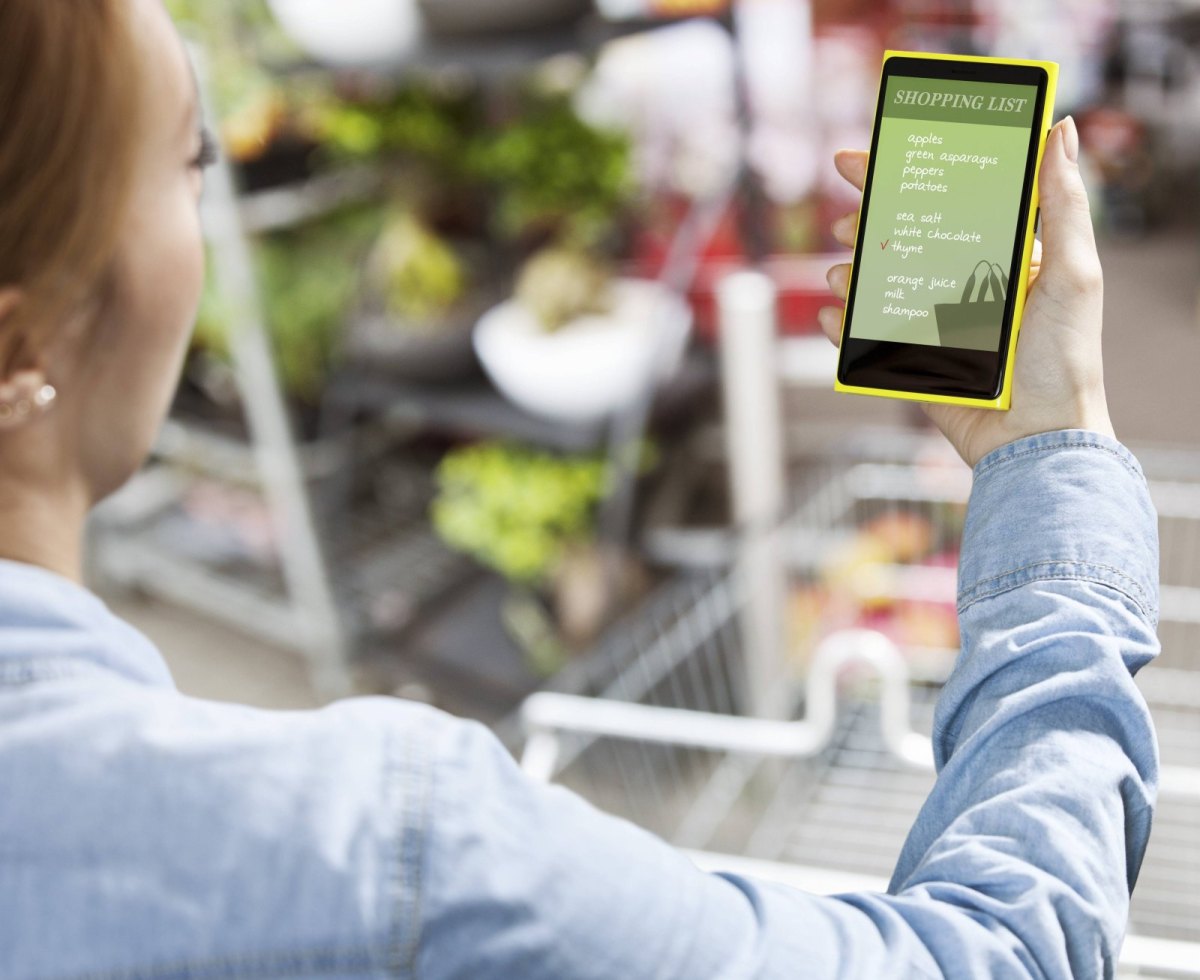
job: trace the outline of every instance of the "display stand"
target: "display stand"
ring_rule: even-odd
[[[436,632],[435,624],[420,622],[421,606],[469,584],[477,573],[469,561],[445,551],[426,524],[363,528],[342,491],[318,508],[312,496],[315,481],[344,486],[365,440],[393,444],[425,431],[463,437],[508,436],[558,451],[609,451],[618,476],[600,522],[605,540],[627,543],[636,470],[626,449],[642,440],[658,393],[657,386],[625,411],[597,426],[556,426],[513,408],[485,382],[460,386],[426,386],[382,382],[349,374],[333,382],[326,407],[346,419],[365,409],[375,418],[370,433],[357,423],[346,429],[331,428],[316,443],[300,444],[275,367],[251,250],[251,236],[294,227],[382,192],[384,175],[371,168],[352,168],[298,185],[240,196],[229,164],[222,161],[211,171],[202,208],[215,285],[231,313],[230,355],[249,440],[243,441],[174,417],[165,425],[148,468],[98,511],[92,529],[91,573],[100,581],[157,596],[304,655],[318,696],[329,700],[356,690],[354,664],[371,638],[371,605],[381,594],[401,595],[393,604],[407,607],[398,620]],[[230,568],[181,554],[162,540],[156,521],[181,503],[196,475],[261,490],[275,534],[278,570]],[[420,71],[450,62],[489,83],[544,57],[612,34],[592,31],[587,42],[581,32],[427,48],[388,72]],[[699,256],[729,199],[722,199],[697,202],[674,241],[662,279],[686,293]],[[667,387],[666,401],[687,401],[712,388],[712,362],[690,359]],[[202,53],[192,50],[200,79],[205,78]],[[505,707],[514,708],[521,691]]]

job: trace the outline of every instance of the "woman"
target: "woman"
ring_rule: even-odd
[[[888,893],[821,898],[736,876],[706,875],[649,834],[598,813],[565,791],[529,783],[487,731],[425,707],[384,699],[348,701],[314,713],[268,713],[181,696],[156,649],[79,585],[82,528],[89,509],[137,470],[167,409],[202,283],[202,244],[196,209],[208,152],[185,55],[158,0],[4,0],[0,5],[0,564],[0,977],[13,978],[385,977],[460,978],[1077,977],[1111,975],[1148,832],[1157,771],[1153,729],[1129,674],[1155,653],[1157,541],[1153,512],[1136,461],[1112,438],[1100,363],[1101,280],[1071,122],[1055,127],[1041,177],[1046,254],[1027,311],[1011,413],[942,408],[930,413],[976,472],[960,571],[963,656],[939,703],[934,744],[941,775],[906,844]],[[861,188],[865,155],[842,153],[838,168]],[[855,225],[850,215],[835,230],[849,244]],[[825,311],[823,325],[836,338],[837,311]],[[846,268],[836,268],[830,283],[844,293]]]

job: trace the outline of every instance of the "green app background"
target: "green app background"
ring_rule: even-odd
[[[1007,275],[1010,269],[1037,89],[1030,86],[962,82],[894,76],[888,80],[850,333],[855,338],[995,351],[999,349],[1004,307],[989,287],[982,305],[974,303],[987,274],[980,264],[970,305],[961,305],[964,286],[979,262],[995,263]],[[1025,98],[1027,102],[1019,113],[893,105],[897,88],[985,95],[985,106],[993,96]],[[908,149],[932,150],[935,160],[911,160],[911,166],[945,168],[945,177],[930,176],[916,179],[948,186],[948,192],[900,189],[915,178],[903,176]],[[938,159],[942,152],[997,157],[999,163],[981,170],[977,164],[951,165]],[[979,233],[980,242],[929,239],[930,230],[953,232]],[[941,145],[913,146],[908,139],[914,135],[941,138]],[[924,280],[920,287],[887,282],[894,275]],[[922,246],[922,252],[903,255],[902,245]],[[884,312],[888,308],[910,311],[904,315]],[[932,289],[934,276],[946,281]],[[914,227],[923,234],[904,235]],[[915,220],[900,220],[907,213]]]

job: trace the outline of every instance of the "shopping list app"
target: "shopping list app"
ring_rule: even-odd
[[[887,81],[850,333],[853,338],[988,351],[999,350],[1021,200],[1038,91],[1035,86],[891,76]]]

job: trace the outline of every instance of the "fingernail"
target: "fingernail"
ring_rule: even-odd
[[[1079,145],[1079,137],[1077,128],[1073,117],[1068,115],[1061,123],[1062,129],[1063,151],[1069,161],[1078,163]]]

